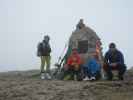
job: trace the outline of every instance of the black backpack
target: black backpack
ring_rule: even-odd
[[[43,45],[42,43],[39,43],[37,47],[37,56],[41,56],[42,55]]]

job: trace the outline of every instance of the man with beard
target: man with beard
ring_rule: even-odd
[[[108,80],[112,80],[113,79],[113,75],[112,71],[114,70],[118,71],[118,76],[119,80],[123,80],[124,79],[123,76],[126,70],[126,67],[124,63],[124,57],[122,53],[117,49],[115,43],[110,43],[109,46],[109,50],[106,52],[104,60],[105,64],[105,65],[104,69],[107,74],[107,78]]]

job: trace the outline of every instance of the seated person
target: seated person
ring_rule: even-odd
[[[67,61],[67,64],[65,66],[65,75],[64,80],[70,80],[68,79],[71,77],[71,79],[78,80],[79,80],[80,69],[81,65],[81,59],[77,51],[77,49],[73,49],[71,54]],[[68,76],[71,76],[69,78],[68,77]]]
[[[98,60],[98,57],[96,53],[92,53],[91,57],[92,58],[88,60],[86,64],[85,64],[83,68],[84,70],[85,78],[82,80],[96,80],[100,78],[100,71],[101,69],[100,64]]]
[[[106,66],[105,65],[104,69],[107,75],[107,79],[110,80],[112,80],[113,77],[112,70],[117,70],[118,72],[118,76],[119,80],[123,80],[123,76],[126,70],[126,67],[124,63],[124,58],[122,53],[118,50],[117,49],[115,44],[113,43],[112,42],[109,46],[109,49],[105,55],[104,61]]]

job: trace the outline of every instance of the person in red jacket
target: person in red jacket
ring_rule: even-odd
[[[66,63],[67,67],[67,72],[66,70],[67,74],[71,75],[71,78],[75,80],[78,80],[79,78],[80,71],[82,62],[77,50],[78,49],[73,49],[71,54],[67,61],[67,65]]]

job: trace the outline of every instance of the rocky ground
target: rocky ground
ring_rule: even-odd
[[[38,78],[33,77],[33,75],[37,73],[37,71],[28,71],[26,72],[13,72],[1,73],[0,76],[0,100],[133,100],[133,75],[132,71],[128,72],[126,75],[126,80],[122,81],[100,81],[94,82],[84,81],[80,82],[72,81],[68,81],[48,80],[42,80]]]

